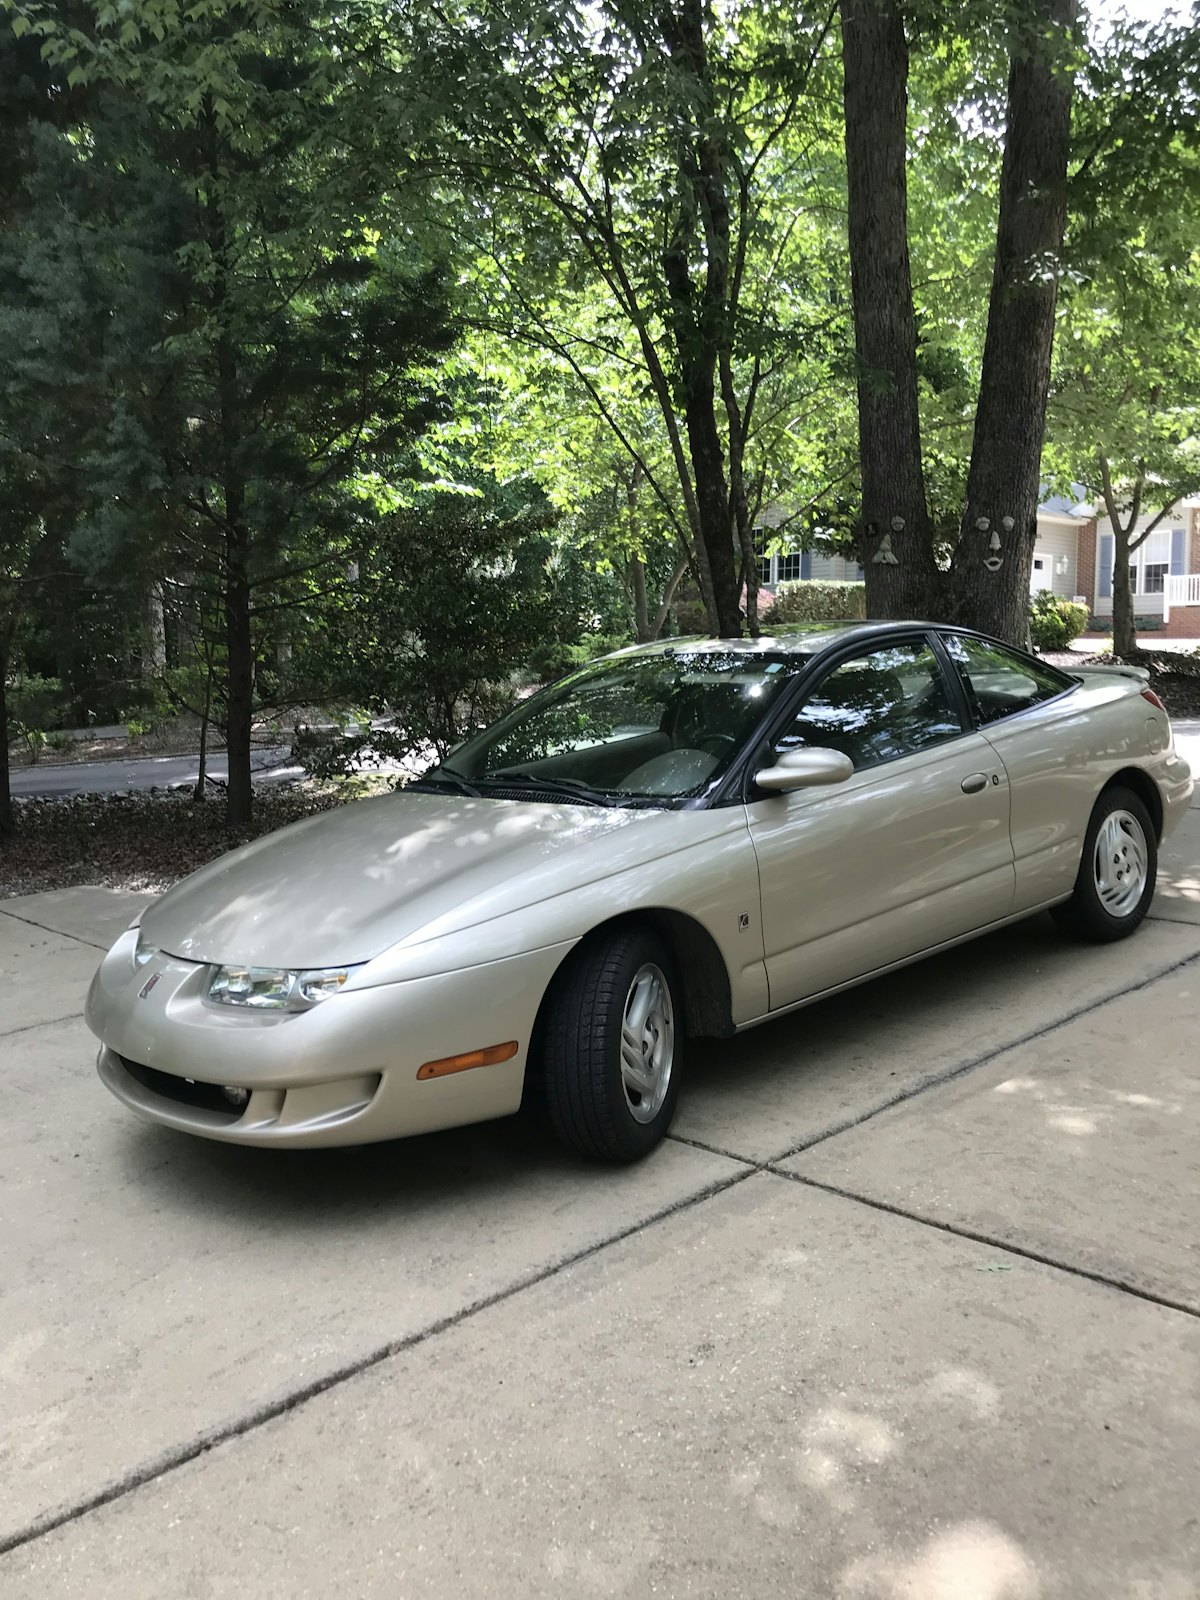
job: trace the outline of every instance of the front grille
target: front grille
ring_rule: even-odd
[[[128,1073],[141,1085],[156,1095],[179,1104],[217,1114],[230,1123],[237,1122],[245,1109],[232,1107],[218,1085],[188,1079],[140,1064],[119,1055],[118,1058]]]

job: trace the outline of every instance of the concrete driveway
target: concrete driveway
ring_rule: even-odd
[[[212,1146],[138,1124],[102,1092],[79,1011],[93,964],[139,902],[98,888],[0,901],[0,1593],[8,1600],[198,1597],[616,1596],[835,1597],[851,1600],[1194,1600],[1200,1568],[1200,1069],[1200,808],[1166,849],[1153,919],[1127,945],[1080,949],[1037,919],[695,1056],[674,1137],[642,1167],[615,1173],[579,1165],[507,1123],[352,1153],[270,1154]]]

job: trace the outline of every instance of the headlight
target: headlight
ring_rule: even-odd
[[[207,990],[207,999],[218,1004],[242,1006],[255,1009],[304,1010],[339,992],[354,971],[353,967],[298,970],[259,967],[221,966],[215,970]]]
[[[140,968],[149,962],[157,952],[156,948],[145,943],[139,929],[138,938],[135,947],[133,958],[135,967]]]

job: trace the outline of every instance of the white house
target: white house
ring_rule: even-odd
[[[1093,620],[1090,632],[1108,633],[1112,609],[1112,579],[1115,541],[1106,517],[1099,517],[1080,486],[1076,499],[1052,495],[1039,507],[1030,588],[1032,594],[1044,589],[1087,605]],[[1187,500],[1174,507],[1134,553],[1129,567],[1138,629],[1165,629],[1174,637],[1200,637],[1200,500]],[[770,590],[782,582],[808,578],[842,582],[862,580],[863,567],[844,557],[785,549],[783,553],[759,556],[759,583]],[[758,532],[763,546],[786,517],[782,510],[769,507],[760,520]],[[1145,528],[1156,513],[1148,513],[1136,527]]]

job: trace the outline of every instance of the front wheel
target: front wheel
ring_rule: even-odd
[[[1132,790],[1117,786],[1104,791],[1096,803],[1085,836],[1081,861],[1072,898],[1052,911],[1057,921],[1068,932],[1094,942],[1110,942],[1130,935],[1140,924],[1148,911],[1156,883],[1157,847],[1155,831],[1145,805]]]
[[[677,1100],[684,1041],[681,991],[669,950],[650,932],[631,927],[586,940],[554,982],[543,1023],[541,1073],[550,1120],[560,1140],[587,1156],[625,1164],[644,1156],[660,1142],[670,1124]]]

